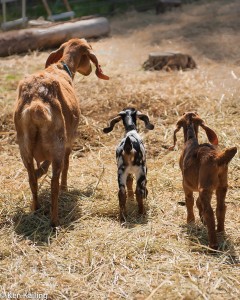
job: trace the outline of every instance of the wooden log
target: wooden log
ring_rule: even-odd
[[[107,19],[103,17],[93,18],[95,19],[82,20],[73,22],[68,22],[55,25],[45,28],[36,28],[26,29],[15,31],[8,32],[0,34],[0,56],[6,56],[26,52],[29,50],[34,50],[38,49],[41,50],[56,47],[65,42],[71,38],[91,38],[106,35],[110,32],[110,27],[109,23]]]
[[[186,54],[170,52],[160,53],[162,52],[154,52],[149,54],[149,56],[148,60],[144,62],[143,67],[146,70],[164,70],[168,71],[175,70],[180,70],[193,69],[197,67],[196,63],[190,55]]]
[[[174,7],[181,7],[181,0],[159,0],[156,5],[156,14],[158,14],[166,12],[166,10],[170,9]]]

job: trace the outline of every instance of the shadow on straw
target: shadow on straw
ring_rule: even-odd
[[[148,213],[149,207],[147,201],[144,201],[144,205],[146,212],[144,215],[139,215],[138,212],[138,205],[136,200],[134,199],[127,199],[126,204],[126,208],[127,214],[126,218],[124,222],[120,224],[119,215],[119,206],[113,208],[112,206],[108,207],[105,205],[99,205],[92,215],[93,216],[108,218],[119,223],[123,228],[133,228],[137,226],[147,224],[148,222]],[[116,195],[116,203],[118,203],[118,200]]]
[[[14,225],[15,232],[20,235],[38,244],[49,243],[51,238],[56,237],[56,229],[52,228],[50,224],[51,192],[47,189],[43,189],[39,194],[40,209],[35,212],[18,211],[13,217]],[[75,189],[67,192],[61,192],[59,199],[59,216],[61,227],[72,230],[73,228],[73,222],[81,217],[81,209],[79,203],[82,196],[87,197],[79,190]]]
[[[190,240],[193,245],[191,251],[193,252],[206,253],[212,256],[220,257],[224,256],[224,263],[233,265],[234,264],[239,264],[239,259],[234,247],[234,244],[229,236],[224,232],[217,233],[217,236],[219,247],[216,251],[209,248],[208,245],[209,241],[208,240],[207,227],[202,224],[197,224],[191,223],[193,224],[185,224],[181,225],[183,233],[187,235],[188,239]]]

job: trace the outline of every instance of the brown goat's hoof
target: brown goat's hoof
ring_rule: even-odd
[[[61,185],[60,188],[61,191],[66,192],[68,191],[68,187],[64,185]]]
[[[195,223],[195,217],[193,216],[189,217],[187,219],[187,224],[191,224]]]
[[[60,224],[59,220],[55,220],[53,221],[52,219],[51,223],[51,227],[56,228],[60,226]]]
[[[138,210],[138,214],[141,216],[145,216],[146,215],[146,211],[145,208],[142,208]]]
[[[128,194],[128,199],[132,201],[134,200],[134,192],[133,191],[129,191]]]
[[[122,213],[121,212],[119,216],[120,224],[123,225],[126,223],[126,216]]]
[[[40,207],[39,203],[32,203],[31,206],[31,211],[33,212],[37,211]]]
[[[218,250],[218,244],[214,244],[216,243],[212,244],[209,244],[209,248],[213,249],[214,250]]]

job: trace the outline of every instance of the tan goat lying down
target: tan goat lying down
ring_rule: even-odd
[[[217,231],[220,232],[224,231],[224,226],[226,209],[225,200],[228,187],[227,177],[228,169],[228,164],[237,152],[237,148],[235,147],[229,148],[224,151],[219,151],[213,145],[218,145],[218,139],[216,133],[206,125],[196,112],[187,112],[178,120],[174,134],[174,146],[169,149],[173,149],[176,143],[176,133],[183,127],[184,139],[184,147],[180,159],[180,166],[183,178],[183,187],[185,196],[187,211],[187,223],[195,221],[195,218],[193,210],[194,201],[193,192],[198,191],[199,195],[196,202],[201,220],[207,225],[209,242],[209,246],[214,249],[218,248],[217,238],[216,234],[214,214],[211,205],[211,200],[213,191],[216,191],[217,204],[216,212],[217,222]],[[202,144],[198,144],[198,130],[199,126],[204,129],[211,144],[206,143]]]
[[[45,70],[29,76],[24,79],[19,83],[17,103],[15,108],[14,119],[21,156],[24,164],[28,172],[30,188],[31,188],[33,201],[32,206],[33,212],[39,208],[37,179],[47,172],[49,166],[52,162],[51,197],[52,204],[51,223],[54,227],[59,224],[58,213],[59,179],[61,174],[61,190],[67,190],[67,175],[69,164],[69,157],[76,134],[80,114],[79,103],[76,97],[73,86],[73,79],[76,71],[86,76],[90,74],[92,70],[90,60],[96,65],[96,75],[102,79],[110,79],[102,71],[97,59],[91,47],[85,39],[72,39],[67,42],[62,44],[60,48],[50,54],[46,62]],[[34,166],[34,159],[38,165],[36,170]]]

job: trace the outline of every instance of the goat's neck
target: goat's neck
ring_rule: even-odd
[[[138,134],[136,129],[129,129],[131,130],[126,131],[128,130],[125,131],[125,136],[132,135],[137,135]]]
[[[192,143],[198,145],[197,131],[197,127],[196,129],[192,123],[190,124],[188,124],[186,128],[184,130],[184,139],[185,143]]]
[[[80,58],[74,58],[76,57],[72,54],[68,55],[64,55],[64,56],[61,61],[66,64],[72,75],[71,77],[74,78],[75,72],[76,74],[78,63],[79,65]]]
[[[197,138],[198,134],[198,128],[195,128],[193,124],[191,123],[192,124],[188,124],[184,130],[184,141],[185,143],[190,140],[195,140],[195,141],[199,139]]]
[[[126,115],[128,116],[125,116],[123,120],[123,124],[125,128],[125,132],[128,133],[129,131],[136,130],[136,125],[132,117],[133,116]]]
[[[136,127],[135,125],[128,125],[130,126],[125,126],[125,132],[126,134],[130,132],[131,131],[137,132]]]

